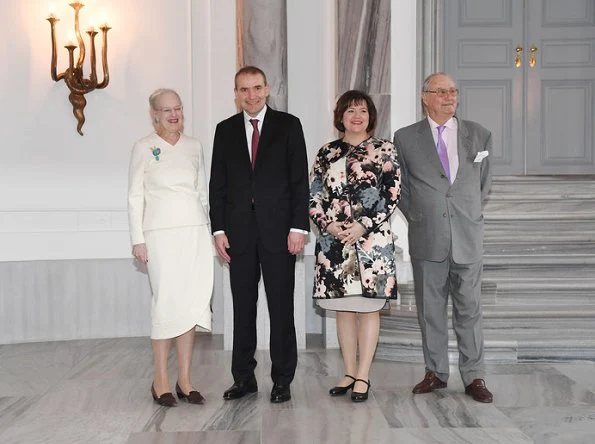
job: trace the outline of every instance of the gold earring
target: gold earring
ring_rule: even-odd
[[[158,117],[155,116],[154,119],[154,123],[158,123],[159,121]]]

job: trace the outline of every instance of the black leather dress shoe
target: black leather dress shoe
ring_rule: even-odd
[[[289,384],[283,385],[275,383],[273,386],[270,399],[272,403],[280,403],[288,401],[291,399],[291,393]]]
[[[257,381],[254,377],[250,380],[246,381],[238,381],[234,383],[231,387],[224,392],[223,397],[226,400],[238,399],[244,396],[249,393],[254,393],[258,391]]]

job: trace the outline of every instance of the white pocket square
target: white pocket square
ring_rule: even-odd
[[[489,153],[488,151],[480,151],[478,152],[477,152],[476,156],[473,162],[475,163],[479,163],[480,162],[486,157],[490,154]]]

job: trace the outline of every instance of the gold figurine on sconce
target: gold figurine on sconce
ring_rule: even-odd
[[[99,26],[103,36],[102,60],[103,78],[101,82],[97,82],[95,37],[98,33],[93,25],[85,32],[89,35],[90,45],[90,65],[91,71],[88,79],[83,76],[83,64],[85,57],[85,45],[79,29],[79,11],[85,5],[77,0],[69,4],[75,11],[75,28],[74,32],[78,45],[74,43],[73,39],[69,39],[65,46],[69,54],[69,67],[63,72],[57,75],[57,47],[55,33],[55,24],[59,20],[50,7],[50,13],[47,19],[51,27],[52,54],[51,63],[51,78],[57,82],[63,79],[70,90],[69,99],[73,107],[73,113],[78,122],[77,127],[78,134],[83,135],[81,129],[85,122],[84,109],[87,102],[84,95],[96,89],[104,89],[109,83],[109,72],[107,60],[107,32],[111,29],[106,22]],[[78,48],[79,52],[78,59],[74,64],[74,50]]]

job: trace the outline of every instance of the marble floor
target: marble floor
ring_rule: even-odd
[[[290,403],[272,405],[268,399],[271,387],[268,352],[259,351],[257,373],[260,392],[235,401],[224,401],[221,394],[231,383],[230,367],[231,353],[223,350],[221,336],[199,335],[197,339],[193,371],[195,385],[208,399],[204,406],[184,404],[167,410],[154,404],[149,393],[152,378],[150,342],[148,338],[109,339],[5,345],[0,346],[0,443],[45,443],[174,444],[207,443],[211,444],[374,443],[505,443],[574,444],[595,442],[595,362],[504,364],[487,366],[487,382],[495,397],[493,405],[482,405],[464,395],[462,383],[454,367],[448,389],[425,395],[413,395],[410,388],[423,377],[423,365],[376,360],[372,368],[370,398],[366,403],[353,404],[348,397],[330,398],[326,392],[344,374],[339,350],[323,350],[319,336],[309,337],[307,350],[301,352]],[[171,361],[171,374],[175,379],[175,363]]]

